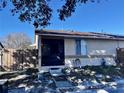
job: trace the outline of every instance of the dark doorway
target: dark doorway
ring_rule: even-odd
[[[42,61],[41,65],[44,66],[55,66],[64,65],[64,40],[62,39],[42,39],[43,46],[42,47]]]

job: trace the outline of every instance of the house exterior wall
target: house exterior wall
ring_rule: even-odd
[[[92,57],[94,58],[90,57],[90,54],[91,55],[109,55],[113,56],[113,57],[105,57],[106,64],[109,65],[114,65],[116,64],[114,60],[114,55],[115,57],[116,55],[116,48],[124,48],[124,41],[104,40],[94,40],[84,39],[86,40],[82,39],[81,41],[86,42],[84,43],[86,47],[83,46],[83,48],[86,48],[82,50],[81,51],[81,55],[79,58],[76,54],[76,46],[75,39],[65,39],[65,64],[67,66],[79,66],[94,65],[100,65],[102,61],[102,59],[101,61],[102,57],[96,57],[98,58]],[[75,59],[80,59],[80,61],[81,63],[76,64],[75,61]],[[89,56],[89,57],[82,57],[85,55],[89,55]],[[73,56],[68,58],[67,56]],[[80,44],[82,45],[84,44]],[[82,48],[82,46],[81,47]]]
[[[2,53],[0,49],[0,67],[2,64]]]
[[[35,36],[35,40],[34,45],[35,43],[35,48],[38,49],[38,37],[40,36],[36,35]]]
[[[120,41],[108,40],[90,40],[86,39],[88,40],[81,39],[83,40],[80,40],[84,42],[85,40],[85,44],[84,46],[81,41],[81,47],[81,48],[85,48],[83,49],[81,49],[81,54],[84,55],[109,55],[116,56],[116,48],[120,47],[118,48],[124,48],[124,41]],[[76,55],[76,46],[75,39],[66,39],[64,40],[65,44],[64,42],[65,46],[65,56],[72,55]]]
[[[120,48],[124,48],[124,41],[118,41],[119,47]]]
[[[118,46],[118,41],[104,40],[87,40],[87,53],[90,55],[111,55],[115,56],[116,54],[116,49]]]
[[[3,49],[0,45],[0,66],[2,66],[2,60],[3,52],[2,54],[3,50]]]
[[[61,67],[69,66],[73,67],[78,66],[95,65],[101,65],[101,61],[102,57],[93,57],[93,58],[88,55],[111,55],[114,56],[116,55],[116,48],[121,47],[119,48],[124,48],[124,41],[104,40],[97,40],[93,39],[95,40],[87,39],[81,39],[81,53],[80,57],[76,55],[76,44],[75,39],[64,39],[64,44],[65,60],[65,66],[46,66],[41,67],[41,60],[42,56],[41,47],[41,38],[38,38],[38,42],[37,46],[38,44],[39,54],[39,70],[41,70],[46,71],[50,69],[48,68]],[[108,66],[109,65],[116,65],[116,64],[113,57],[106,57],[105,60]],[[79,63],[75,63],[75,59],[80,59],[80,62]],[[84,57],[82,56],[87,55],[90,57]],[[71,57],[66,57],[68,56],[73,56]]]
[[[120,41],[108,40],[87,40],[87,51],[88,55],[111,55],[116,56],[116,48],[120,47],[118,48],[124,48],[124,41]]]
[[[85,58],[81,57],[83,58],[77,58],[81,60],[79,62],[75,62],[75,59],[78,59],[75,57],[76,58],[72,57],[74,58],[65,58],[65,66],[68,67],[75,67],[88,66],[86,65],[91,66],[98,66],[102,64],[102,60],[101,59],[103,58],[97,57],[92,57],[94,58],[86,57],[88,58],[84,57]],[[113,57],[105,57],[104,59],[106,63],[106,65],[116,65],[116,64]]]
[[[75,55],[76,53],[75,49],[76,47],[75,40],[73,39],[64,39],[64,46],[65,52],[65,56],[70,55]]]
[[[64,39],[64,44],[65,52],[65,56],[72,55],[76,55],[76,43],[75,39]],[[87,52],[86,47],[86,42],[83,38],[81,41],[81,55],[86,55]]]

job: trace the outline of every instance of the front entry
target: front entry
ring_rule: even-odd
[[[43,43],[42,48],[42,60],[41,65],[44,66],[57,66],[64,65],[64,40],[62,39],[42,39],[42,45]]]

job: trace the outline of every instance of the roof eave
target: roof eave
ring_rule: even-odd
[[[37,34],[44,37],[48,36],[46,37],[57,37],[70,38],[76,38],[89,39],[93,39],[106,40],[115,40],[119,41],[117,40],[124,41],[124,38],[109,38],[97,37],[93,36],[95,37],[91,36],[93,37],[89,36],[85,36],[71,35],[62,35],[58,34],[60,35],[56,34]]]

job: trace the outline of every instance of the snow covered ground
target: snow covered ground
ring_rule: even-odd
[[[26,90],[26,93],[30,93],[30,92],[33,93],[40,93],[38,92],[43,93],[124,93],[124,86],[120,86],[119,88],[119,86],[115,88],[114,87],[112,88],[113,87],[108,87],[101,89],[85,89],[87,90],[83,89],[81,89],[70,91],[68,88],[68,91],[64,90],[63,91],[59,91],[48,88],[43,88],[41,87],[37,88],[33,88]],[[66,87],[65,89],[67,89]],[[32,91],[33,92],[31,92],[31,91]]]
[[[25,87],[23,88],[16,89],[12,89],[9,93],[12,93],[11,91],[19,91],[21,92],[17,92],[18,93],[22,93],[21,90],[24,93],[24,89],[25,88],[25,93],[124,93],[124,79],[120,78],[122,79],[116,79],[115,82],[105,82],[101,84],[96,81],[94,82],[96,83],[91,83],[91,81],[87,81],[82,84],[75,86],[68,86],[68,82],[64,81],[63,82],[61,81],[57,81],[56,85],[57,84],[61,83],[60,85],[62,86],[57,85],[57,88],[53,89],[53,88],[48,87],[47,83],[46,86],[42,86],[42,84],[37,86],[31,85],[33,86],[18,86],[21,87]],[[40,83],[38,82],[42,83],[41,81],[34,81],[36,82]],[[15,92],[13,92],[13,93],[17,93]],[[21,75],[20,77],[22,78]],[[51,82],[52,84],[52,81]]]
[[[115,82],[111,82],[107,83],[106,81],[106,85],[103,85],[104,88],[94,88],[86,89],[87,85],[90,86],[90,85],[93,86],[93,84],[91,85],[90,83],[85,86],[84,84],[83,86],[81,85],[77,86],[77,89],[74,89],[72,92],[71,89],[68,89],[66,88],[62,90],[64,91],[60,90],[61,92],[59,93],[124,93],[124,79],[120,79],[122,80],[118,80]]]
[[[61,71],[59,69],[59,72],[55,73],[54,72],[54,71],[42,73],[37,77],[37,72],[34,76],[34,74],[29,74],[24,73],[19,74],[20,72],[17,72],[18,74],[14,73],[1,73],[1,79],[4,75],[10,77],[12,77],[8,79],[10,86],[9,90],[10,92],[8,93],[16,93],[16,91],[18,91],[17,93],[124,93],[124,78],[123,73],[116,75],[114,74],[117,74],[115,67],[111,68],[106,68],[102,70],[101,72],[102,68],[98,68],[97,70],[91,69],[83,69],[79,68],[75,69],[66,69],[60,74]],[[111,69],[111,72],[107,72],[110,71]],[[117,72],[120,73],[120,71]],[[114,68],[114,72],[113,70]],[[25,89],[25,92],[24,91]],[[13,91],[15,92],[12,92]]]

